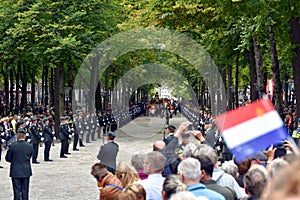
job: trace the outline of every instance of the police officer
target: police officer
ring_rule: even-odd
[[[31,120],[31,124],[29,128],[30,129],[31,137],[31,142],[29,142],[33,145],[33,149],[32,162],[34,164],[38,164],[41,163],[37,161],[38,153],[39,144],[40,140],[43,141],[44,139],[40,133],[38,128],[37,119],[36,117],[32,117]]]
[[[55,133],[52,129],[50,125],[49,124],[49,119],[47,118],[45,118],[42,120],[43,124],[43,134],[45,146],[44,149],[44,161],[48,162],[53,161],[53,160],[49,158],[50,154],[51,144],[53,140],[56,140]]]
[[[71,137],[70,136],[71,134],[68,123],[68,117],[64,116],[60,118],[61,122],[60,127],[60,137],[61,143],[60,158],[66,158],[68,157],[64,155],[66,154],[70,154],[68,152],[68,141]]]

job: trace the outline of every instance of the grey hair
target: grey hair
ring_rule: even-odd
[[[194,149],[193,155],[194,157],[201,156],[199,157],[203,156],[207,156],[215,165],[217,163],[218,159],[218,157],[215,150],[210,146],[206,144],[199,144],[195,150]]]
[[[131,160],[131,164],[138,172],[138,170],[142,170],[143,168],[143,163],[145,156],[146,155],[142,153],[139,153],[132,155]]]
[[[270,179],[274,177],[280,170],[287,166],[289,166],[289,163],[283,159],[281,158],[278,158],[274,159],[271,163],[270,168],[270,172],[269,177]]]
[[[208,200],[207,198],[203,197],[204,198],[197,197],[192,193],[188,191],[183,191],[173,194],[169,200]]]
[[[235,178],[237,177],[238,173],[238,166],[233,162],[235,161],[229,160],[231,161],[226,161],[222,164],[221,169],[227,173],[231,175]]]
[[[201,164],[197,159],[193,158],[187,158],[182,161],[181,162],[178,166],[178,172],[182,174],[186,180],[187,179],[189,181],[200,181],[201,173]]]

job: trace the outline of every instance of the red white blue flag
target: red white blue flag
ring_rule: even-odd
[[[227,146],[231,151],[237,161],[239,162],[254,155],[259,151],[264,150],[272,144],[276,144],[286,139],[289,135],[285,126],[284,125],[282,120],[270,101],[266,99],[263,99],[258,101],[242,107],[227,112],[216,117],[216,124],[221,132]]]

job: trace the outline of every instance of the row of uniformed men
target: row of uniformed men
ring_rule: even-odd
[[[32,163],[40,163],[37,161],[38,153],[38,149],[40,145],[40,142],[44,142],[45,145],[44,150],[44,161],[52,161],[50,158],[50,151],[52,142],[56,140],[56,135],[53,128],[49,122],[49,118],[44,118],[41,120],[35,117],[29,118],[27,117],[23,119],[22,118],[18,119],[16,125],[16,130],[26,133],[26,141],[32,144],[34,151],[32,159]],[[92,140],[95,134],[97,122],[94,126],[94,121],[96,122],[99,120],[93,120],[91,117],[78,119],[78,115],[74,115],[74,119],[72,121],[68,116],[61,117],[60,132],[61,149],[60,154],[60,158],[66,158],[66,154],[70,154],[68,150],[70,141],[74,136],[73,149],[74,151],[78,151],[77,146],[79,140],[80,146],[84,146],[82,139],[85,132],[87,137],[87,142],[89,142],[89,136],[92,135]],[[0,122],[0,142],[6,146],[8,146],[12,143],[16,141],[16,136],[15,131],[11,128],[11,124],[5,121]],[[106,124],[103,120],[101,124]],[[106,125],[104,129],[107,129]],[[99,133],[101,130],[99,127]],[[80,138],[79,136],[83,136]]]

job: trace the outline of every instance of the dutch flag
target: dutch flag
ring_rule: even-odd
[[[284,140],[289,137],[286,127],[285,127],[281,118],[275,109],[270,101],[266,99],[262,99],[258,101],[237,109],[229,111],[216,117],[216,124],[222,133],[224,139],[226,144],[231,151],[231,152],[235,157],[236,161],[240,162],[247,158],[248,158],[260,151],[264,150],[273,144],[276,144]]]

